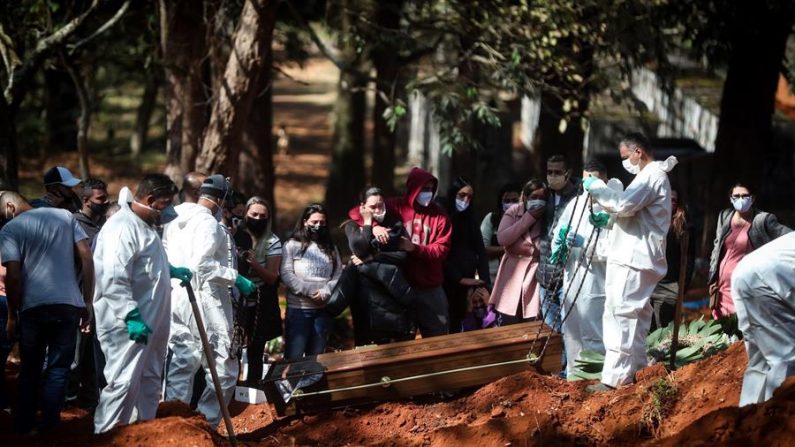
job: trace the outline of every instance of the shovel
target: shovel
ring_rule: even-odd
[[[190,282],[182,282],[181,285],[186,289],[200,336],[203,349],[211,374],[212,379],[216,394],[228,434],[228,438],[232,447],[236,446],[236,439],[234,429],[228,407],[224,403],[224,398],[219,378],[217,373],[216,364],[199,308],[194,291]]]

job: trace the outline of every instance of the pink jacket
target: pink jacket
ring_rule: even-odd
[[[505,247],[506,252],[501,261],[489,303],[494,305],[496,310],[507,315],[516,315],[521,299],[522,317],[527,318],[534,318],[538,316],[540,299],[539,294],[539,287],[534,275],[538,267],[540,252],[540,241],[543,231],[543,225],[541,220],[536,220],[531,214],[524,211],[524,204],[520,203],[512,206],[506,211],[499,225],[497,233],[497,239],[500,245]]]

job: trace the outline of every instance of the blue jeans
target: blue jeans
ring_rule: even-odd
[[[76,337],[81,309],[73,306],[60,304],[38,306],[21,312],[19,316],[21,362],[18,383],[18,399],[14,423],[15,430],[25,434],[35,427],[37,403],[41,402],[42,418],[39,429],[46,430],[59,423],[61,409],[63,405],[70,368],[75,353]],[[42,372],[46,356],[47,364],[46,369]]]
[[[563,286],[561,286],[553,296],[552,291],[542,287],[540,288],[541,302],[541,311],[544,319],[544,323],[552,328],[557,332],[561,332],[562,324],[561,304],[563,296]],[[567,357],[563,339],[561,337],[562,353],[562,369],[559,376],[565,379],[566,373]]]
[[[553,295],[552,290],[541,287],[540,289],[541,309],[541,313],[543,317],[544,323],[559,333],[561,329],[561,311],[560,304],[562,296],[562,290],[558,289]]]
[[[293,359],[316,355],[324,352],[331,327],[331,316],[323,309],[301,309],[288,307],[286,312],[285,331],[285,359]]]
[[[11,350],[12,344],[7,336],[6,329],[8,311],[7,310],[7,297],[0,295],[0,367],[3,369],[0,369],[0,409],[4,409],[8,407],[8,399],[6,390],[5,375],[5,370],[7,359]]]

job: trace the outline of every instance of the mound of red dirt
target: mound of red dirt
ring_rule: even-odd
[[[688,366],[669,375],[658,367],[652,367],[639,373],[635,384],[608,393],[589,395],[583,391],[587,383],[566,381],[532,372],[515,374],[475,390],[462,391],[452,397],[423,397],[408,401],[330,410],[315,414],[275,419],[267,405],[232,404],[233,423],[241,445],[255,446],[311,445],[334,446],[340,445],[425,446],[476,445],[480,447],[515,445],[537,446],[546,445],[623,446],[638,445],[788,445],[795,430],[795,378],[783,386],[777,396],[767,403],[739,409],[737,405],[746,356],[742,344],[735,344],[728,350],[699,363]],[[52,433],[25,438],[3,437],[6,445],[153,446],[228,446],[223,423],[217,434],[203,418],[181,403],[162,403],[156,420],[122,427],[102,436],[91,435],[91,416],[80,410],[64,411],[64,422]],[[653,395],[662,385],[670,392],[664,403],[655,407]],[[8,414],[0,416],[0,429],[7,434],[11,426]]]

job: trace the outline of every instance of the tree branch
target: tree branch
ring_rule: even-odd
[[[89,42],[115,25],[124,15],[129,8],[131,2],[130,0],[126,0],[119,8],[113,16],[93,33],[87,37],[70,46],[69,51],[69,56],[74,55],[77,50],[84,45]]]
[[[84,12],[50,35],[38,41],[32,53],[25,61],[19,69],[15,70],[10,77],[9,85],[5,87],[4,95],[12,110],[16,109],[21,101],[24,91],[24,86],[49,53],[77,31],[89,16],[95,12],[99,4],[99,0],[93,0],[91,4]]]

